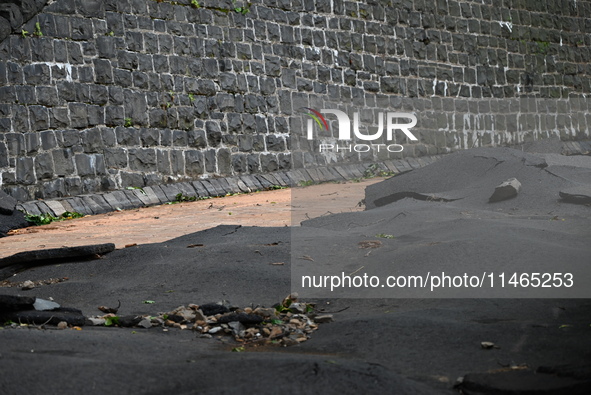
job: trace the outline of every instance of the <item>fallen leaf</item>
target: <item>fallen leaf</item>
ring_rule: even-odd
[[[273,263],[269,263],[272,265],[285,265],[285,262],[275,262]]]
[[[298,258],[300,259],[312,261],[313,261],[315,260],[311,257],[307,255],[304,255]]]
[[[116,314],[121,305],[121,303],[122,302],[118,301],[118,305],[116,308],[112,308],[105,306],[99,306],[98,309],[103,312],[107,314],[112,313],[112,314]]]
[[[373,248],[378,248],[382,246],[382,242],[378,240],[366,240],[358,243],[359,247],[360,248],[364,249]]]
[[[273,339],[283,334],[283,329],[279,326],[274,326],[271,330],[271,332],[269,336],[269,339]]]
[[[133,244],[129,244],[125,245],[124,249],[125,248],[129,248],[132,247],[137,246],[137,243],[131,243]]]

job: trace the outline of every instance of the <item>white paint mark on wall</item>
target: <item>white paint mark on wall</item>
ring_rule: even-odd
[[[508,21],[509,22],[502,21],[497,22],[499,23],[501,27],[505,26],[509,31],[510,32],[512,32],[512,26],[513,28],[512,22]]]
[[[61,71],[65,69],[66,73],[66,81],[71,82],[73,81],[72,76],[72,65],[68,63],[50,62],[38,62],[39,64],[43,64],[47,65],[50,69],[50,74],[51,72],[51,68],[54,66],[58,67]],[[51,75],[52,79],[54,78]],[[31,63],[34,64],[36,63]]]

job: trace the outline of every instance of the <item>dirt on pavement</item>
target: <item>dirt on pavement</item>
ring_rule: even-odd
[[[312,204],[301,207],[292,204],[292,189],[284,189],[229,196],[175,204],[169,204],[115,212],[20,229],[11,232],[10,237],[0,238],[0,259],[23,251],[84,245],[89,244],[114,243],[118,249],[127,246],[162,242],[187,234],[225,224],[237,224],[245,226],[282,226],[299,225],[300,221],[332,213],[359,211],[364,207],[358,203],[363,199],[365,187],[383,180],[385,178],[375,178],[358,182],[336,183],[328,183],[298,188],[298,198],[303,197]]]

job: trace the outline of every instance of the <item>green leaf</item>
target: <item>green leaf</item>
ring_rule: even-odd
[[[385,234],[381,233],[383,234],[377,234],[376,237],[381,238],[389,239],[393,239],[396,237],[390,234]]]
[[[145,300],[141,303],[148,304],[155,304],[156,302],[152,300]]]
[[[105,320],[105,326],[109,326],[118,325],[119,323],[119,317],[117,316],[113,316],[111,317],[106,317]]]
[[[236,347],[232,349],[232,352],[244,352],[245,350],[245,348],[241,346],[242,347]]]

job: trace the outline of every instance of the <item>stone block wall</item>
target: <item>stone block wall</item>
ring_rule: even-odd
[[[20,28],[16,17],[0,6],[0,65],[0,187],[21,201],[77,195],[130,187],[139,187],[207,178],[264,173],[330,165],[340,161],[371,162],[443,153],[471,146],[512,144],[558,134],[563,139],[588,139],[591,120],[587,95],[591,93],[591,1],[579,0],[373,0],[365,1],[323,0],[183,1],[127,0],[53,0]],[[301,107],[341,109],[349,114],[359,110],[362,124],[374,125],[380,111],[402,111],[415,113],[417,142],[397,138],[404,147],[402,154],[383,151],[319,153],[319,143],[335,141],[333,133],[315,141],[307,141]],[[9,33],[4,20],[12,24]]]

